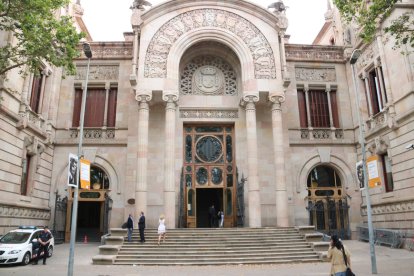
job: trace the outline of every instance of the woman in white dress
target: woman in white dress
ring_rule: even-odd
[[[165,218],[163,214],[161,214],[159,218],[158,235],[159,235],[158,240],[158,245],[160,245],[161,238],[163,238],[163,242],[165,242],[166,235]]]

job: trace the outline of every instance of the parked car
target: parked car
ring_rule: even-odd
[[[27,227],[22,226],[15,230],[8,232],[7,234],[0,238],[0,264],[13,264],[20,263],[23,265],[29,264],[31,260],[37,257],[37,250],[34,250],[36,246],[33,245],[37,243],[39,236],[43,230],[39,228],[31,226]],[[54,239],[52,234],[52,238],[48,248],[48,257],[52,256],[54,248]],[[43,255],[43,252],[40,254]]]

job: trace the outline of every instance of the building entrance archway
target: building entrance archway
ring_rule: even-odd
[[[340,177],[339,176],[335,169],[325,165],[318,165],[309,174],[307,180],[307,186],[308,194],[307,198],[308,202],[307,210],[309,211],[309,224],[315,226],[316,230],[330,235],[335,234],[344,239],[350,238],[349,219],[348,211],[349,207],[347,201],[347,197],[344,192]]]

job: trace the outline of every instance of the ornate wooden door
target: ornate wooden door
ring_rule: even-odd
[[[203,224],[196,220],[201,218],[202,211],[197,209],[208,200],[215,203],[220,206],[215,206],[217,213],[220,209],[225,213],[224,227],[233,227],[235,222],[236,175],[236,171],[234,147],[234,129],[233,125],[198,125],[192,126],[187,124],[184,128],[184,165],[185,201],[186,227],[193,228]],[[202,193],[199,189],[219,189],[223,192],[207,193]],[[207,199],[203,198],[197,198],[197,194],[199,197],[215,195],[216,198]]]

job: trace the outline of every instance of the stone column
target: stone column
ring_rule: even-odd
[[[136,99],[138,102],[138,120],[137,163],[137,179],[135,191],[135,217],[138,217],[141,211],[145,211],[143,212],[146,213],[147,203],[147,184],[148,142],[149,113],[149,103],[148,103],[151,99],[151,95],[143,94],[139,95],[136,95]]]
[[[273,141],[275,176],[276,207],[277,227],[289,227],[288,198],[285,177],[285,170],[284,147],[283,135],[282,114],[281,105],[285,100],[284,96],[278,95],[269,96],[269,99],[272,103],[272,119]]]
[[[163,94],[163,100],[166,101],[165,126],[165,144],[164,189],[164,203],[166,223],[168,228],[175,228],[176,215],[176,204],[175,197],[176,199],[175,182],[175,139],[176,135],[175,131],[176,111],[176,103],[178,100],[177,94]]]
[[[259,97],[255,95],[248,95],[243,97],[243,103],[245,104],[246,112],[246,120],[247,142],[247,148],[248,174],[248,178],[247,182],[248,186],[248,203],[249,223],[249,227],[261,227],[261,215],[260,194],[260,190],[258,174],[258,164],[257,141],[256,116],[255,102],[258,102]]]

